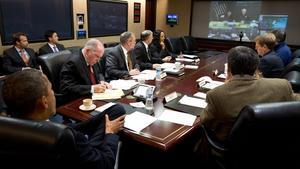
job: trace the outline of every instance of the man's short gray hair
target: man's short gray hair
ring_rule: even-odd
[[[142,41],[146,40],[149,36],[153,34],[152,31],[148,30],[144,30],[141,34],[141,39]]]
[[[95,50],[99,45],[102,46],[104,45],[98,40],[93,38],[93,39],[88,40],[85,44],[84,49],[90,49]]]
[[[133,36],[133,33],[131,32],[123,32],[120,36],[120,40],[121,44],[125,44],[128,40],[129,39]]]

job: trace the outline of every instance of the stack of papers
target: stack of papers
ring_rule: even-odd
[[[196,118],[196,116],[189,114],[176,111],[167,109],[166,108],[160,116],[159,116],[158,120],[166,121],[170,122],[184,125],[191,126],[193,125]]]
[[[139,132],[151,124],[158,119],[154,117],[137,111],[129,115],[126,115],[125,120],[124,127],[125,127],[134,131]]]
[[[179,101],[180,104],[186,105],[194,107],[203,108],[205,108],[207,105],[206,101],[202,99],[191,97],[184,95]]]
[[[134,88],[137,84],[138,86],[138,82],[134,80],[124,80],[120,79],[118,80],[113,80],[109,83],[111,84],[113,89],[117,89],[128,90]]]
[[[193,55],[183,54],[183,57],[190,58],[191,59],[195,59],[199,57],[197,55]]]
[[[120,99],[123,95],[124,97],[124,93],[122,89],[107,89],[102,93],[93,93],[92,98],[94,100],[100,100],[115,99]]]
[[[175,69],[175,64],[173,63],[163,63],[162,65],[161,63],[161,68],[164,69]]]
[[[223,84],[224,84],[224,82],[216,81],[211,81],[213,82],[209,82],[202,85],[199,85],[200,87],[211,90],[212,89],[213,89]]]
[[[176,61],[189,62],[194,62],[195,60],[194,59],[182,58],[176,58]]]
[[[131,77],[134,79],[136,79],[140,80],[138,79],[149,80],[154,80],[156,76],[156,71],[154,70],[146,70],[142,71],[139,75],[135,75]]]
[[[185,65],[184,68],[187,69],[198,69],[198,66],[194,65]]]

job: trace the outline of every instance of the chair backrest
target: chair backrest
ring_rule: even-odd
[[[80,46],[70,46],[72,47],[67,47],[66,50],[69,50],[72,54],[76,54],[80,52],[79,51],[83,48]]]
[[[3,57],[4,56],[0,55],[0,75],[4,74],[3,73]]]
[[[38,62],[41,66],[44,73],[52,84],[53,89],[55,93],[59,93],[60,73],[62,66],[65,62],[69,60],[72,55],[72,54],[69,50],[66,50],[55,53],[52,53],[39,56],[38,58]]]
[[[166,46],[169,51],[174,54],[181,54],[179,53],[183,51],[183,48],[182,43],[180,38],[168,38],[170,37],[166,38]]]
[[[298,49],[294,51],[292,56],[294,57],[292,58],[300,58],[300,49]]]
[[[197,45],[197,43],[195,39],[191,36],[185,36],[180,38],[182,39],[181,40],[183,45],[183,49],[186,51],[194,51],[198,50]]]
[[[299,71],[300,73],[300,58],[296,58],[294,59],[285,67],[283,73],[282,71],[282,76],[283,76],[292,71]]]
[[[1,168],[4,168],[6,166],[9,168],[50,168],[56,166],[67,166],[72,165],[72,158],[74,161],[76,146],[73,131],[68,127],[64,125],[54,123],[45,121],[36,121],[24,120],[7,117],[0,117],[0,154]]]
[[[300,152],[300,138],[299,134],[300,128],[300,102],[276,102],[278,103],[257,104],[244,107],[241,111],[228,137],[228,156],[231,166],[230,168],[274,168],[279,167],[288,168],[288,166],[295,166],[292,168],[299,168],[300,166],[296,159]]]
[[[102,58],[101,58],[99,62],[101,69],[102,74],[105,76],[106,80],[110,80],[107,78],[109,78],[107,73],[106,70],[106,60],[107,56],[111,49],[115,48],[113,47],[106,47]]]

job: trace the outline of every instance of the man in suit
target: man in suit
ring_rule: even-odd
[[[292,60],[292,54],[290,49],[286,43],[285,42],[286,37],[286,33],[282,31],[277,29],[278,30],[274,30],[271,32],[275,35],[276,39],[276,44],[274,48],[274,50],[277,54],[282,60],[284,64],[284,66],[287,66]]]
[[[109,51],[108,55],[106,57],[106,68],[107,77],[111,80],[127,78],[134,75],[138,75],[140,73],[139,69],[140,69],[138,64],[137,63],[135,58],[132,54],[132,51],[136,43],[136,39],[134,34],[131,32],[125,32],[120,35],[120,44],[115,47]]]
[[[64,45],[58,43],[58,40],[59,38],[56,31],[52,30],[47,30],[44,35],[47,42],[47,44],[46,44],[39,49],[39,55],[43,55],[45,54],[58,52],[64,50],[65,50],[65,49]]]
[[[4,51],[3,55],[3,70],[4,74],[9,74],[26,69],[31,68],[38,68],[38,65],[36,61],[36,58],[34,50],[30,48],[28,48],[28,39],[26,34],[21,32],[18,32],[13,34],[13,44],[14,46]]]
[[[104,77],[99,61],[102,57],[104,53],[104,46],[99,40],[95,39],[90,39],[85,45],[83,49],[79,53],[72,56],[70,60],[63,65],[60,75],[61,79],[60,80],[60,92],[70,99],[91,95],[93,93],[99,93],[104,92],[106,88],[111,88],[111,85],[105,81]]]
[[[133,54],[135,57],[139,65],[141,70],[150,69],[155,69],[159,66],[160,66],[161,60],[160,58],[156,58],[152,57],[150,52],[149,50],[149,46],[151,43],[153,39],[153,35],[152,31],[148,30],[146,30],[141,33],[141,41],[138,42],[133,50]]]
[[[209,91],[206,96],[207,106],[200,117],[203,124],[215,134],[216,138],[223,142],[226,138],[242,108],[247,105],[251,104],[273,102],[279,102],[300,100],[300,96],[293,93],[293,91],[289,82],[283,79],[259,78],[254,75],[258,67],[259,62],[259,58],[255,51],[247,47],[238,46],[230,50],[228,56],[228,78],[226,83]]]
[[[282,72],[284,69],[284,65],[280,57],[276,54],[274,50],[273,50],[276,43],[276,37],[271,33],[265,33],[267,34],[260,35],[255,38],[255,43],[256,43],[255,47],[258,53],[262,58],[260,60],[259,69],[263,76],[263,77],[270,78],[277,78],[281,77]]]
[[[119,137],[115,134],[123,127],[125,110],[121,106],[115,105],[89,120],[72,126],[76,148],[75,153],[69,154],[63,154],[59,157],[73,162],[71,165],[77,168],[90,168],[113,169],[115,162]],[[36,121],[41,121],[48,120],[50,116],[54,115],[56,111],[55,101],[55,97],[50,83],[46,76],[37,70],[31,69],[30,70],[20,71],[9,76],[6,80],[3,86],[3,98],[8,107],[9,113],[12,117]],[[114,111],[118,109],[122,111]]]

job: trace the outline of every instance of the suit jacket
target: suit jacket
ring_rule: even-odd
[[[216,88],[211,90],[207,92],[206,100],[208,104],[203,112],[200,117],[202,122],[205,123],[206,127],[213,131],[217,138],[221,141],[225,140],[226,137],[229,133],[236,119],[243,107],[249,104],[290,101],[300,100],[299,95],[293,93],[293,91],[289,82],[283,79],[272,79],[264,78],[256,79],[255,77],[247,75],[242,76],[238,75],[234,75],[232,80]]]
[[[282,60],[284,64],[284,66],[288,65],[292,60],[292,54],[290,49],[286,43],[284,42],[280,42],[282,43],[277,44],[274,49],[277,54]]]
[[[51,47],[50,47],[48,43],[47,43],[39,49],[39,55],[45,55],[43,54],[53,53],[53,51]],[[56,48],[57,47],[59,51],[65,50],[65,49],[64,45],[60,44],[56,44]]]
[[[117,79],[129,77],[129,71],[128,71],[126,63],[124,54],[121,45],[118,45],[116,46],[110,50],[106,57],[106,69],[107,77],[111,80],[115,80]],[[132,54],[131,57],[133,67],[137,69],[140,69],[139,65],[138,65],[134,56]]]
[[[176,57],[166,49],[168,48],[162,49],[153,44],[150,44],[149,46],[149,50],[151,54],[152,58],[160,59],[160,62],[158,63],[163,63],[162,59],[166,57],[167,56],[172,56],[173,59]]]
[[[262,73],[263,77],[272,78],[277,78],[281,77],[282,72],[284,69],[284,65],[280,57],[273,51],[272,51],[264,55],[260,60],[259,69]]]
[[[139,41],[135,46],[134,51],[133,49],[133,54],[136,59],[136,60],[139,65],[141,70],[150,69],[152,69],[152,65],[155,63],[161,63],[161,58],[153,57],[152,57],[149,49],[148,48],[149,52],[148,53],[145,44],[141,41]]]
[[[77,98],[81,96],[90,95],[91,93],[91,87],[92,83],[89,77],[89,70],[87,64],[83,55],[81,51],[80,50],[80,54],[76,55],[73,55],[71,59],[63,65],[60,75],[60,92],[65,95],[66,95],[67,98]],[[97,64],[93,65],[94,75],[95,73],[95,78],[97,82],[105,80],[103,75],[101,71],[101,65],[97,63]]]
[[[21,57],[19,53],[15,48],[14,45],[13,47],[8,49],[4,51],[3,55],[3,72],[6,74],[10,74],[19,71],[21,71],[23,67],[27,67],[25,63]],[[38,69],[38,65],[36,60],[36,56],[34,50],[30,48],[25,48],[25,50],[28,54],[30,56],[29,61],[29,67]]]

